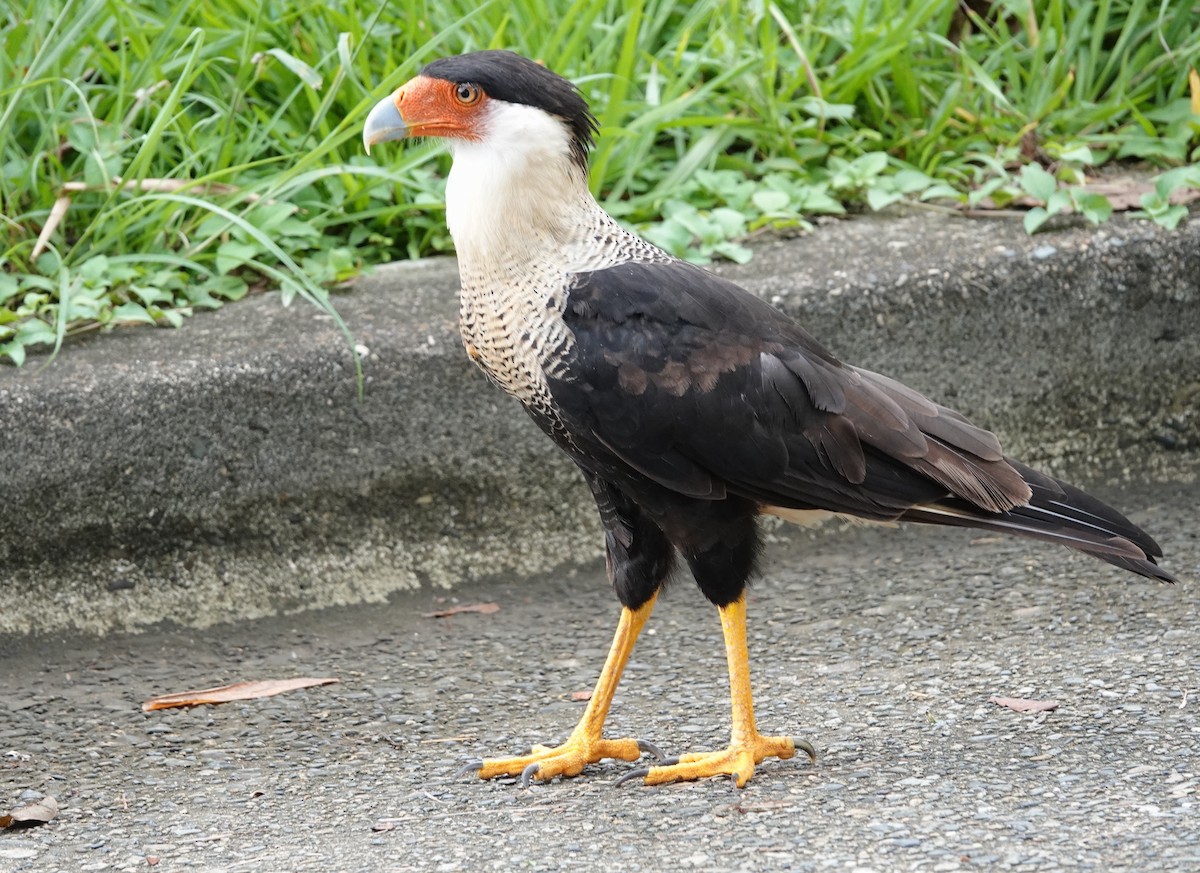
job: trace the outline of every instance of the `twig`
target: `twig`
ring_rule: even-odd
[[[34,260],[48,248],[50,237],[60,224],[72,202],[71,195],[78,192],[95,191],[110,191],[130,188],[152,193],[172,193],[187,188],[196,188],[202,194],[237,194],[241,190],[235,186],[223,183],[205,183],[197,185],[194,181],[183,179],[153,178],[126,181],[115,175],[109,182],[102,184],[92,184],[74,181],[64,183],[60,194],[56,200],[38,237],[31,255]],[[247,191],[244,196],[252,203],[261,199],[261,195]]]
[[[64,195],[60,195],[53,204],[46,222],[40,232],[31,255],[31,260],[36,260],[49,244],[49,238],[60,223],[71,203],[71,197]]]

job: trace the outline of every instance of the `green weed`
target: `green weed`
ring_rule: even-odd
[[[187,0],[174,4],[135,0],[14,0],[0,21],[0,329],[0,357],[20,364],[31,346],[59,347],[68,336],[125,323],[176,325],[188,314],[271,288],[331,309],[328,290],[376,262],[449,251],[441,197],[448,160],[437,146],[405,146],[368,159],[359,142],[362,119],[372,103],[436,56],[489,47],[516,48],[577,81],[590,99],[602,127],[589,181],[611,212],[672,251],[696,260],[749,257],[741,240],[756,232],[803,230],[813,216],[907,204],[943,209],[1020,208],[1031,232],[1054,214],[1070,211],[1103,222],[1113,207],[1088,181],[1115,162],[1138,162],[1154,177],[1135,215],[1172,227],[1187,214],[1178,193],[1197,186],[1200,151],[1200,7],[1193,0],[998,0],[987,15],[963,12],[957,0],[707,0],[686,4],[664,0],[361,1]]]

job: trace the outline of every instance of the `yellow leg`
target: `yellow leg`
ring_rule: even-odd
[[[729,748],[716,752],[681,755],[678,762],[650,768],[628,776],[643,775],[645,784],[652,785],[705,778],[722,774],[731,776],[738,787],[744,787],[752,776],[756,765],[768,757],[788,759],[794,756],[797,747],[801,748],[815,761],[815,754],[810,744],[784,736],[762,736],[757,730],[754,716],[747,649],[745,600],[744,596],[720,609],[729,672],[732,706],[732,728]]]
[[[650,615],[657,596],[635,610],[623,608],[616,632],[602,671],[583,715],[567,741],[558,747],[535,746],[529,755],[509,758],[488,759],[469,763],[463,770],[478,770],[480,779],[489,779],[502,775],[522,775],[522,782],[527,785],[533,777],[547,782],[556,776],[573,776],[579,774],[587,764],[610,758],[630,761],[638,759],[644,750],[663,757],[652,744],[631,738],[603,739],[602,730],[614,695],[636,640]]]

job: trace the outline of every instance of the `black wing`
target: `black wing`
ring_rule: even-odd
[[[1083,493],[1005,459],[996,436],[889,378],[841,363],[790,318],[734,284],[682,262],[625,264],[575,276],[563,316],[575,339],[567,366],[549,379],[552,396],[584,466],[608,477],[642,476],[680,495],[703,499],[740,495],[769,508],[830,511],[876,520],[905,519],[969,526],[987,526],[1061,541],[1148,575],[1165,576],[1150,560],[1161,553],[1150,538],[1104,504],[1087,497],[1088,521],[1029,510],[1038,493],[1056,501]]]

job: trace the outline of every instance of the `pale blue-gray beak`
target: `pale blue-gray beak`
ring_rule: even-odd
[[[363,138],[364,146],[368,154],[372,145],[380,142],[405,138],[408,134],[409,130],[395,103],[395,93],[392,93],[375,105],[366,118],[363,130]]]

